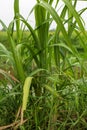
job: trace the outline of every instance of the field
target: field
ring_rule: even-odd
[[[4,31],[0,31],[0,130],[54,130],[87,130],[87,33],[80,15],[87,9],[83,8],[81,11],[77,12],[75,8],[78,0],[71,1],[63,0],[64,4],[60,16],[55,9],[58,8],[58,0],[54,5],[52,0],[48,0],[38,1],[37,2],[33,9],[35,17],[35,29],[30,25],[28,20],[26,20],[20,15],[19,0],[14,0],[14,13],[15,17],[10,23],[8,27],[3,23],[5,22],[0,20]],[[54,31],[50,30],[50,26],[53,21],[55,21],[57,26]],[[68,24],[66,29],[65,24]],[[41,13],[43,15],[37,15]],[[24,29],[27,28],[27,31]]]

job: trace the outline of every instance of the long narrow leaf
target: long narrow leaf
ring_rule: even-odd
[[[30,88],[32,80],[32,77],[27,77],[25,80],[25,82],[23,88],[23,102],[22,109],[23,111],[26,110],[28,99]]]
[[[17,35],[17,39],[19,43],[20,41],[20,35],[21,37],[20,33],[21,35],[20,30],[20,21],[19,17],[20,19],[19,13],[20,15],[19,10],[19,0],[14,0],[14,13],[16,21],[16,25]]]
[[[85,36],[85,37],[87,40],[86,36],[87,38],[85,31],[85,30],[81,21],[79,15],[72,5],[68,0],[63,0],[65,4],[66,4],[70,11],[72,13],[76,20],[79,26],[79,27]]]
[[[63,25],[61,20],[59,16],[55,10],[56,9],[54,9],[47,3],[43,1],[40,1],[42,2],[36,5],[37,7],[37,5],[41,6],[49,11],[49,13],[50,13],[57,24],[59,29],[62,33],[67,44],[75,53],[77,53],[75,48],[73,47],[71,42],[64,27],[64,25]]]

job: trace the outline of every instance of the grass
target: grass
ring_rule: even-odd
[[[86,105],[87,99],[87,72],[86,68],[87,64],[86,61],[87,49],[86,44],[87,38],[87,34],[85,29],[81,20],[81,14],[85,9],[81,10],[80,13],[76,11],[77,0],[72,3],[72,1],[63,0],[64,5],[62,8],[61,14],[59,15],[56,10],[58,7],[59,0],[54,5],[53,0],[49,0],[43,1],[37,0],[36,4],[32,10],[31,13],[34,11],[35,15],[35,28],[32,28],[28,21],[26,20],[20,15],[19,0],[14,0],[14,19],[10,23],[7,28],[3,21],[0,21],[5,31],[0,32],[1,41],[0,42],[0,129],[13,129],[46,130],[83,130],[87,129],[87,109]],[[55,21],[57,26],[54,32],[50,32],[50,26],[53,21]],[[21,26],[21,22],[29,30],[27,31]],[[67,24],[69,28],[65,29],[65,24]],[[14,30],[14,25],[16,25],[16,30]]]

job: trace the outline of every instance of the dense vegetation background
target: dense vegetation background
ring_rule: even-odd
[[[77,13],[76,8],[77,0],[63,0],[64,5],[61,8],[61,12],[59,16],[56,9],[60,1],[61,0],[56,0],[55,4],[53,4],[54,0],[37,0],[37,2],[33,8],[30,13],[34,12],[35,20],[35,29],[30,25],[28,20],[24,19],[20,11],[19,0],[14,0],[14,18],[7,27],[1,19],[0,22],[3,28],[3,31],[0,31],[0,130],[6,129],[35,130],[87,130],[87,68],[87,33],[84,27],[84,22],[81,16],[87,8],[84,8]],[[56,24],[56,28],[54,31],[50,31],[50,26],[54,20]]]

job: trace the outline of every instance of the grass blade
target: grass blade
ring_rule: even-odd
[[[29,93],[32,80],[32,77],[27,77],[25,80],[25,82],[23,88],[23,102],[22,109],[23,111],[27,109],[26,108],[28,100]]]

